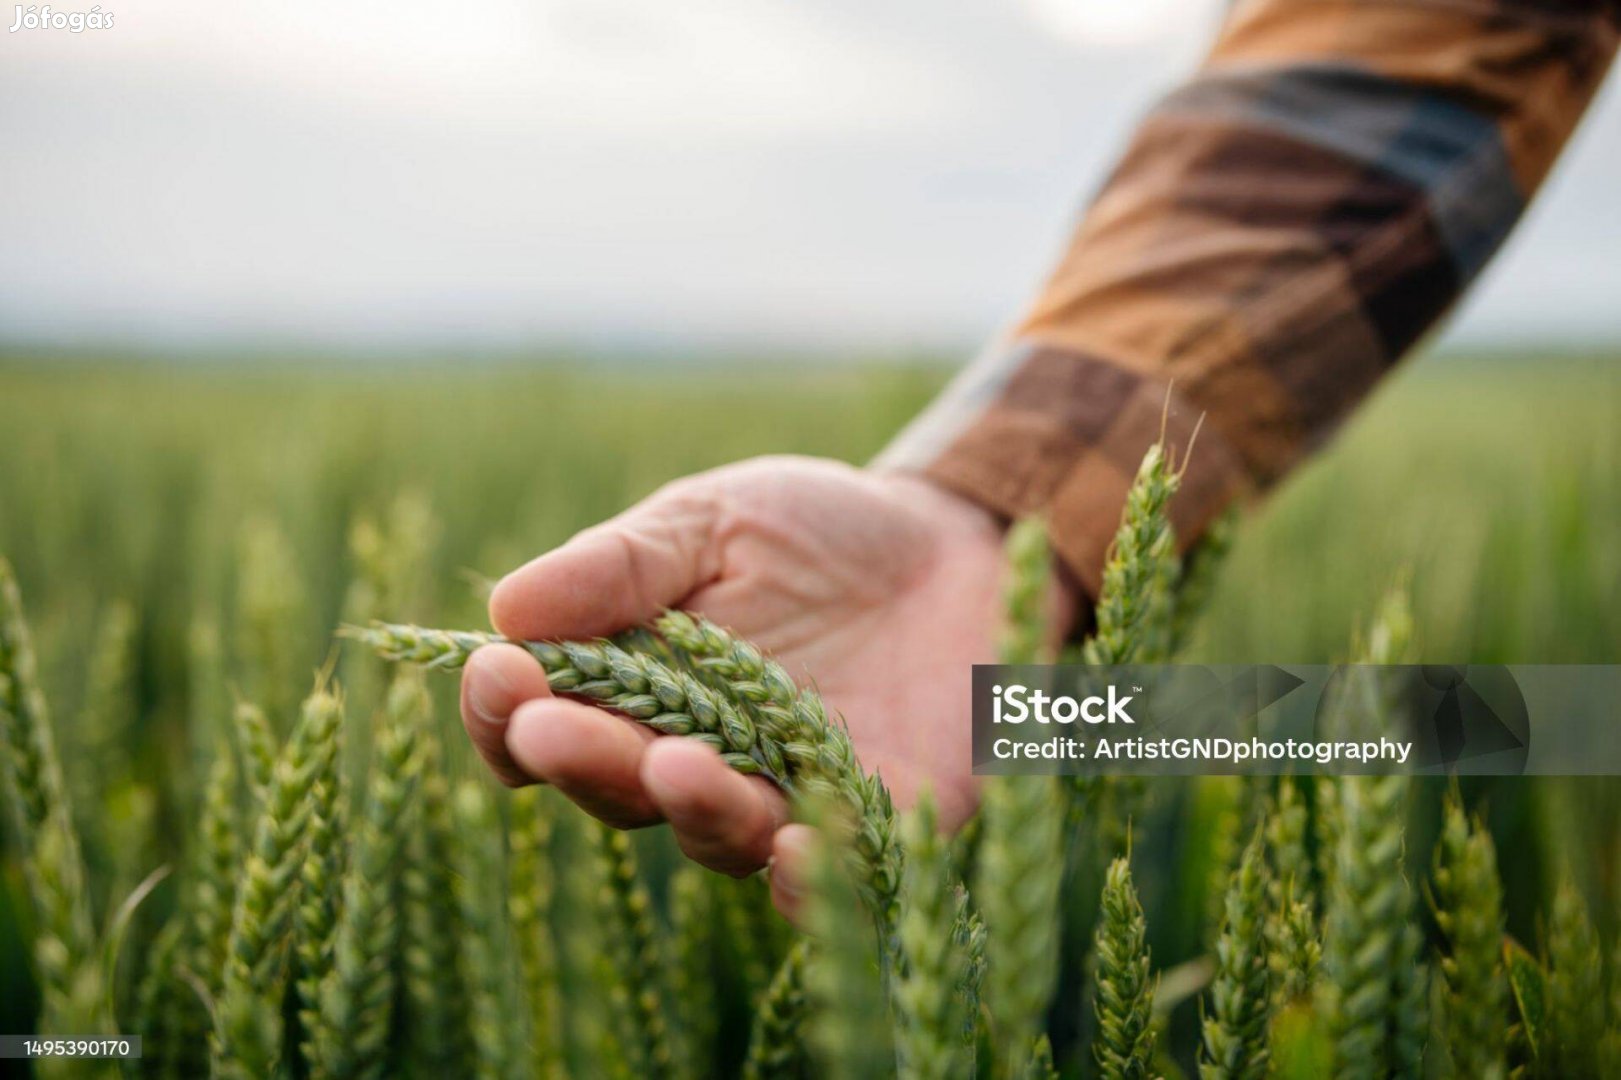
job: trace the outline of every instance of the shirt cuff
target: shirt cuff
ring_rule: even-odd
[[[1240,458],[1198,407],[1166,382],[1075,351],[1032,342],[1005,342],[995,345],[959,375],[941,396],[887,447],[872,464],[877,468],[917,472],[1010,520],[1037,514],[1046,520],[1054,552],[1092,600],[1098,598],[1104,566],[1131,483],[1147,450],[1163,436],[1172,460],[1183,471],[1181,487],[1168,508],[1181,550],[1186,551],[1227,504],[1251,489]]]

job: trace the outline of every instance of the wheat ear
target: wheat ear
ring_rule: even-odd
[[[83,858],[63,779],[46,702],[38,681],[36,659],[17,584],[8,563],[0,558],[0,769],[36,919],[34,956],[43,999],[39,1030],[51,1034],[102,1034],[111,1030],[98,952],[91,921]]]
[[[143,1046],[143,1054],[157,1060],[153,1070],[163,1076],[195,1075],[207,1071],[208,1006],[218,998],[235,896],[236,876],[246,848],[240,838],[237,803],[239,771],[217,718],[214,722],[215,751],[207,773],[196,830],[196,850],[191,857],[191,879],[179,909],[154,944],[152,962],[140,988],[141,1014],[149,1018],[143,1028],[162,1032],[150,1048]]]
[[[785,1080],[802,1075],[804,1069],[803,1030],[807,1009],[804,985],[804,974],[810,944],[802,938],[789,951],[773,977],[754,1012],[748,1052],[743,1069],[744,1080]]]
[[[1057,980],[1059,900],[1063,871],[1065,805],[1059,782],[1047,776],[994,777],[984,785],[980,815],[979,865],[973,891],[988,928],[984,994],[994,1030],[999,1073],[1015,1076],[1026,1067],[1035,1038],[1045,1029],[1045,1013]],[[1045,605],[1051,570],[1044,530],[1034,521],[1015,526],[1005,544],[1009,575],[1003,598],[1004,619],[1001,658],[1004,663],[1029,664],[1049,659]]]
[[[1604,998],[1599,944],[1584,897],[1573,881],[1567,877],[1558,885],[1546,929],[1548,1054],[1552,1076],[1569,1077],[1599,1075],[1597,1051],[1604,1024]]]
[[[962,987],[970,976],[971,960],[965,939],[958,929],[968,920],[967,897],[951,866],[949,843],[941,833],[933,799],[926,792],[903,820],[902,832],[906,858],[897,935],[903,963],[892,990],[900,1077],[912,1080],[965,1080],[974,1074],[973,1046],[965,1036],[973,1023]]]
[[[1170,632],[1157,624],[1170,617],[1170,601],[1164,593],[1167,581],[1176,579],[1164,564],[1176,554],[1167,512],[1169,503],[1180,485],[1180,473],[1173,469],[1165,445],[1157,443],[1146,452],[1127,495],[1121,521],[1106,559],[1098,602],[1095,610],[1096,630],[1083,647],[1083,662],[1096,665],[1127,664],[1151,659],[1143,655],[1146,645],[1169,640]]]
[[[331,770],[342,713],[341,701],[323,686],[305,701],[297,727],[274,766],[255,827],[252,845],[239,879],[211,1043],[213,1075],[231,1080],[270,1076],[278,1069],[282,1054],[283,1025],[281,1012],[292,909],[311,814],[313,786]]]
[[[420,764],[414,732],[417,717],[429,709],[426,690],[412,673],[401,673],[390,686],[372,748],[374,760],[368,777],[365,809],[350,865],[343,874],[341,907],[331,937],[330,960],[318,986],[319,1013],[308,1021],[313,1034],[312,1074],[328,1078],[375,1077],[383,1074],[394,992],[393,959],[399,941],[398,866],[404,840],[398,826],[418,782]]]
[[[723,904],[715,886],[725,880],[689,862],[682,865],[672,874],[669,884],[669,908],[671,928],[671,1005],[679,1019],[681,1038],[680,1075],[695,1080],[712,1075],[715,1069],[718,1010],[715,981],[718,973],[716,954],[722,944],[717,911]]]
[[[554,889],[551,838],[554,806],[545,787],[533,786],[514,791],[511,804],[508,911],[528,1007],[526,1021],[532,1053],[532,1070],[544,1078],[560,1068],[559,1034],[558,970],[551,924]]]
[[[320,994],[321,985],[332,973],[343,877],[345,823],[339,760],[341,749],[335,751],[327,775],[316,778],[311,787],[309,819],[297,901],[293,917],[294,983],[303,1038],[301,1049],[307,1061],[318,1060],[317,1040],[325,1025]]]
[[[464,931],[454,883],[455,833],[440,736],[429,712],[417,713],[412,735],[419,755],[419,784],[406,812],[406,849],[400,873],[400,901],[403,913],[401,955],[402,1005],[406,1015],[405,1062],[413,1074],[432,1079],[447,1074],[468,1051],[468,996],[458,959]]]
[[[1313,868],[1309,852],[1310,815],[1299,791],[1299,781],[1293,776],[1282,776],[1261,817],[1268,867],[1269,910],[1268,915],[1269,961],[1275,1010],[1305,995],[1315,977],[1321,955],[1312,882]]]
[[[621,831],[604,827],[597,830],[602,879],[599,903],[618,976],[617,983],[629,1008],[627,1028],[635,1056],[643,1070],[662,1076],[671,1070],[675,1062],[664,997],[667,980],[667,966],[654,919],[651,897],[639,874],[629,835]]]
[[[326,776],[337,750],[337,732],[345,709],[333,693],[321,687],[306,700],[298,724],[272,770],[233,908],[211,1046],[215,1077],[239,1078],[263,1077],[277,1071],[282,1051],[282,988],[285,981],[293,903],[311,810],[310,792],[317,778]]]
[[[704,673],[727,688],[723,693],[691,671],[674,669],[650,652],[631,652],[611,642],[517,642],[540,662],[554,690],[590,698],[660,732],[698,739],[715,748],[729,766],[743,773],[768,776],[794,795],[828,796],[847,807],[861,826],[854,839],[864,868],[859,882],[863,897],[885,927],[891,926],[900,865],[892,801],[881,780],[862,771],[844,723],[829,717],[817,694],[797,688],[782,666],[706,620],[670,611],[655,624],[667,642],[686,652]],[[444,670],[458,670],[478,648],[507,639],[478,632],[434,630],[399,624],[376,624],[367,628],[345,628],[344,635],[362,641],[387,658]]]
[[[1445,1033],[1452,1060],[1459,1075],[1490,1080],[1507,1076],[1507,1045],[1505,1035],[1508,989],[1501,958],[1504,929],[1503,905],[1494,845],[1484,826],[1469,820],[1455,790],[1446,801],[1440,835],[1435,849],[1432,897],[1435,916],[1447,947],[1438,965],[1445,985]]]
[[[807,1023],[807,1043],[813,1050],[814,1074],[862,1080],[894,1077],[895,1051],[888,1017],[882,966],[889,958],[889,942],[880,945],[881,934],[870,910],[860,903],[859,859],[850,857],[857,823],[848,818],[839,802],[816,799],[804,805],[802,812],[819,836],[806,861],[806,894],[801,914],[806,931],[817,944],[807,960],[804,982],[810,1013]]]
[[[1098,929],[1095,936],[1096,984],[1094,1005],[1098,1024],[1092,1052],[1104,1080],[1146,1080],[1151,1074],[1153,1056],[1152,1007],[1157,983],[1151,975],[1151,957],[1147,942],[1146,920],[1133,883],[1127,858],[1114,858],[1105,875]]]
[[[1246,848],[1225,896],[1223,925],[1216,946],[1216,970],[1210,994],[1210,1004],[1202,1023],[1201,1080],[1262,1080],[1268,1072],[1267,1030],[1271,997],[1267,956],[1268,892],[1264,851],[1258,836]]]

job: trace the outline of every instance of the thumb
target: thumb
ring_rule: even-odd
[[[691,479],[671,484],[615,518],[580,533],[561,546],[513,571],[496,584],[489,601],[491,623],[500,633],[516,639],[585,638],[609,635],[646,621],[719,577],[721,562],[713,543],[718,509],[711,485]]]

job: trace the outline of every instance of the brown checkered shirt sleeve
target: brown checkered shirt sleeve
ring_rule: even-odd
[[[1168,412],[1169,440],[1184,450],[1198,417],[1205,417],[1172,517],[1186,544],[1233,498],[1268,486],[1315,446],[1448,309],[1507,236],[1591,100],[1617,46],[1621,7],[1615,0],[1239,0],[1200,73],[1157,105],[1082,220],[1069,248],[1031,308],[1006,339],[992,345],[877,459],[876,466],[918,470],[1005,516],[1046,515],[1056,551],[1093,596],[1130,477]]]

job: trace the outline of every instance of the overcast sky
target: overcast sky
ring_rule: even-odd
[[[667,0],[263,1],[250,6],[207,0],[102,0],[116,24],[102,32],[26,31],[0,36],[0,338],[155,345],[275,342],[363,348],[502,348],[554,341],[967,349],[1016,314],[1063,242],[1071,220],[1148,104],[1195,64],[1221,7],[1213,0]],[[1538,206],[1450,332],[1460,340],[1621,339],[1621,91],[1612,83]]]

